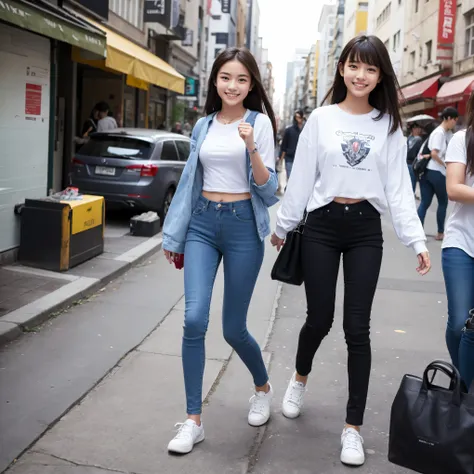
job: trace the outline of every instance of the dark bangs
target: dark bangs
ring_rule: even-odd
[[[381,60],[378,56],[377,51],[370,41],[362,41],[354,44],[352,48],[349,52],[348,60],[351,62],[359,62],[374,66],[380,69],[382,74],[382,67]]]
[[[369,104],[381,113],[373,120],[380,120],[386,114],[390,115],[391,125],[389,133],[394,133],[402,124],[399,108],[399,85],[386,47],[378,37],[371,35],[360,35],[349,41],[342,51],[336,71],[334,81],[332,86],[325,97],[321,106],[328,100],[332,104],[337,104],[343,102],[347,95],[347,88],[345,84],[343,76],[340,74],[339,67],[347,62],[361,62],[378,68],[380,72],[381,81],[369,95]]]

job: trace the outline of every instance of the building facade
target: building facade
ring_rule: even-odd
[[[248,0],[247,7],[247,40],[246,44],[247,48],[251,51],[254,56],[258,53],[258,45],[260,17],[260,10],[259,5],[257,0]]]
[[[345,44],[344,45],[345,13],[345,0],[338,0],[335,14],[334,33],[328,56],[328,78],[332,82],[338,67],[340,57]]]
[[[324,5],[322,8],[318,26],[318,29],[320,36],[319,44],[320,50],[317,79],[318,84],[317,97],[318,104],[321,105],[327,93],[331,86],[333,78],[330,74],[332,67],[330,53],[333,45],[336,20],[337,6],[335,2],[331,2]]]
[[[344,2],[344,28],[343,41],[344,45],[351,39],[356,36],[367,32],[368,24],[368,13],[369,7],[368,0],[348,0]]]
[[[303,96],[303,87],[306,59],[310,51],[309,49],[303,48],[297,48],[294,53],[293,60],[287,63],[287,70],[285,96],[284,99],[283,122],[288,126],[292,121],[293,114],[296,110],[301,108],[301,104]]]
[[[315,93],[314,84],[317,73],[316,64],[316,57],[317,45],[316,43],[312,45],[308,55],[306,56],[303,76],[304,78],[302,89],[302,95],[301,108],[307,116],[309,115],[316,106]]]
[[[246,46],[247,42],[247,31],[246,31],[248,19],[247,20],[248,12],[248,4],[247,0],[238,0],[237,6],[238,10],[237,15],[237,36],[236,43],[238,47]]]
[[[4,140],[0,179],[0,260],[11,257],[19,243],[19,218],[13,213],[15,204],[20,204],[28,197],[39,198],[68,186],[70,168],[84,124],[95,104],[100,101],[107,101],[119,126],[156,128],[171,125],[174,104],[183,101],[186,109],[192,95],[196,109],[202,104],[203,99],[198,85],[208,72],[203,70],[207,39],[206,28],[207,0],[165,0],[160,8],[146,0],[38,0],[33,3],[20,0],[0,1],[0,76],[2,80],[2,93],[8,99],[0,110],[0,122],[8,134]],[[19,171],[16,152],[20,147],[26,157]]]
[[[238,10],[236,1],[224,0],[212,0],[211,15],[209,22],[208,39],[207,74],[210,75],[213,63],[215,59],[222,50],[228,47],[236,46],[237,42],[237,16]]]
[[[405,8],[406,2],[395,0],[369,0],[369,20],[368,29],[369,33],[377,36],[383,41],[389,52],[391,60],[395,72],[400,82],[402,75],[403,52],[405,41]]]
[[[438,114],[444,107],[451,106],[457,108],[461,116],[458,122],[458,128],[465,125],[466,106],[470,95],[474,89],[474,0],[464,0],[462,3],[458,1],[456,12],[454,12],[455,23],[454,28],[454,37],[453,62],[452,73],[448,81],[444,81],[437,94],[436,99],[436,103]],[[449,29],[445,34],[449,35]]]
[[[405,4],[405,13],[402,71],[400,81],[402,86],[403,102],[402,112],[405,118],[421,113],[437,116],[438,112],[436,101],[436,96],[441,86],[452,73],[453,63],[453,54],[452,45],[445,43],[441,36],[443,31],[438,29],[440,17],[440,5],[444,6],[445,0],[441,0],[428,2],[416,0],[408,0]],[[454,42],[454,30],[452,36]],[[444,7],[442,11],[444,16]]]

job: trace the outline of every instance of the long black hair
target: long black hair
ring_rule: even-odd
[[[236,60],[243,64],[250,73],[251,79],[252,89],[244,100],[243,106],[248,109],[264,113],[270,118],[272,125],[275,139],[276,141],[277,130],[275,117],[273,109],[262,83],[260,72],[256,60],[249,50],[243,47],[232,47],[224,50],[218,55],[214,62],[209,79],[205,109],[206,115],[221,110],[222,106],[222,100],[218,94],[216,84],[218,73],[224,64],[230,61]]]
[[[362,62],[379,68],[381,80],[369,96],[369,104],[381,112],[374,120],[380,120],[386,112],[391,118],[391,123],[390,134],[393,134],[402,124],[399,108],[399,84],[391,62],[389,54],[385,46],[378,37],[371,35],[359,35],[348,42],[341,54],[338,65],[333,84],[323,100],[322,105],[329,99],[331,104],[338,104],[345,100],[347,93],[347,88],[344,82],[344,79],[340,72],[339,67],[345,65],[346,61]]]
[[[467,119],[466,142],[466,170],[468,174],[473,175],[474,173],[474,91],[470,96],[467,106]]]

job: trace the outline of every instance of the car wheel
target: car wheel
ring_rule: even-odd
[[[169,210],[170,205],[175,193],[174,189],[170,188],[166,193],[164,199],[162,207],[161,216],[161,223],[163,224],[167,214]]]

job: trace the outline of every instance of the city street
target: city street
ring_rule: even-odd
[[[276,396],[270,421],[267,426],[255,430],[247,424],[248,400],[252,394],[251,378],[240,361],[225,343],[221,334],[222,277],[217,279],[212,305],[206,357],[204,422],[207,439],[186,456],[171,456],[165,451],[175,423],[184,421],[184,392],[180,355],[184,303],[182,273],[169,266],[160,252],[86,300],[47,322],[38,332],[29,334],[5,347],[0,353],[0,473],[16,458],[8,474],[97,474],[108,472],[147,474],[174,474],[185,473],[230,474],[255,473],[336,474],[349,471],[339,463],[339,438],[343,424],[347,390],[345,346],[341,324],[342,290],[338,294],[336,321],[315,360],[302,417],[289,421],[281,415],[281,400],[293,369],[298,333],[305,316],[303,287],[280,286],[269,277],[276,253],[269,245],[249,313],[249,328],[261,346],[268,364]],[[408,472],[387,462],[387,448],[390,407],[402,376],[408,372],[419,375],[433,358],[447,358],[444,340],[446,301],[440,263],[440,243],[434,241],[434,213],[430,211],[427,221],[428,244],[433,260],[433,271],[422,279],[415,273],[416,259],[412,251],[401,246],[387,220],[384,224],[385,250],[383,267],[373,311],[373,371],[364,430],[367,463],[357,471],[364,474],[398,474]]]

